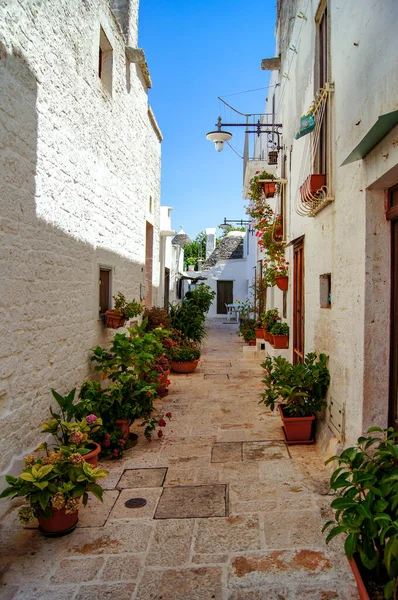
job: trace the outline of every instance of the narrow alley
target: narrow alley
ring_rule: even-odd
[[[261,389],[261,368],[257,360],[243,359],[241,339],[236,335],[236,325],[212,321],[198,369],[191,375],[171,375],[170,394],[163,399],[162,412],[172,412],[172,418],[165,429],[165,438],[147,443],[140,430],[137,445],[128,451],[122,460],[102,464],[111,471],[104,483],[106,489],[103,505],[91,497],[87,508],[81,510],[78,528],[72,534],[56,539],[45,538],[35,528],[23,529],[16,519],[18,502],[12,501],[1,530],[3,577],[0,597],[9,600],[55,599],[60,600],[203,600],[356,600],[357,590],[343,551],[341,540],[335,540],[326,548],[322,525],[330,518],[328,476],[315,446],[285,446],[279,418],[257,403]],[[145,506],[128,508],[125,501],[138,498],[146,501]]]

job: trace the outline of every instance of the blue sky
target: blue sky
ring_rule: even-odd
[[[218,95],[242,113],[264,113],[267,89],[249,93],[239,93],[265,87],[269,84],[269,72],[261,70],[261,59],[274,56],[275,0],[265,0],[261,3],[250,0],[204,0],[141,0],[139,18],[139,46],[144,49],[154,87],[149,92],[149,100],[163,134],[162,159],[161,204],[174,207],[171,226],[178,231],[181,224],[192,239],[207,227],[215,227],[225,219],[246,219],[242,190],[243,161],[226,145],[221,153],[215,152],[213,144],[205,139],[206,133],[214,129],[219,113],[225,122],[239,122],[241,118],[219,104]],[[232,144],[239,154],[243,154],[243,128],[232,128]]]

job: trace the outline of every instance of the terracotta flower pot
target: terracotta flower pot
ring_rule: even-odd
[[[192,373],[197,367],[199,362],[199,359],[195,359],[197,360],[186,362],[178,362],[172,361],[170,362],[171,370],[177,373],[184,374]]]
[[[128,439],[129,438],[130,430],[130,420],[122,419],[116,419],[115,423],[116,425],[120,430],[124,439]]]
[[[78,522],[78,511],[68,514],[65,512],[65,508],[58,510],[52,509],[51,517],[48,520],[41,516],[38,517],[39,525],[39,529],[42,534],[48,537],[59,537],[71,533],[75,528]]]
[[[274,197],[276,189],[276,184],[273,182],[263,183],[264,187],[264,193],[266,197],[266,198],[270,198]]]
[[[275,349],[284,349],[288,348],[289,342],[289,337],[286,335],[276,335],[272,334],[273,336],[273,340],[272,345],[273,345]]]
[[[119,314],[112,310],[108,310],[105,314],[105,323],[106,327],[113,328],[118,328],[122,327],[125,323],[126,322],[126,318],[123,314]]]
[[[356,563],[355,559],[349,559],[347,558],[348,562],[351,568],[356,581],[357,586],[359,595],[359,600],[371,600],[365,586],[363,579]]]
[[[288,289],[288,276],[284,276],[280,275],[281,276],[275,276],[275,281],[276,285],[279,289],[283,291],[287,291]]]
[[[286,439],[286,443],[312,443],[312,431],[313,423],[315,419],[314,415],[303,417],[287,417],[284,413],[284,404],[277,406],[282,420]]]
[[[91,447],[94,446],[94,449],[90,452],[84,455],[83,454],[84,461],[90,464],[94,467],[97,467],[98,463],[98,456],[101,450],[101,446],[97,443],[95,442],[91,442],[90,445]]]
[[[250,340],[248,341],[249,345],[250,346],[256,346],[256,340]]]
[[[305,202],[309,201],[315,198],[326,184],[326,174],[313,174],[308,176],[304,182],[300,187],[300,191],[301,201]]]
[[[256,339],[264,339],[264,331],[266,331],[262,328],[256,328],[255,331],[256,335]]]
[[[269,342],[271,345],[273,342],[273,337],[271,333],[264,330],[264,337],[265,341]]]

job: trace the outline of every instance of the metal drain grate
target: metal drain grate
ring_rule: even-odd
[[[229,375],[228,374],[216,373],[206,373],[203,375],[204,379],[215,378],[225,378],[229,379]]]
[[[140,508],[146,505],[148,501],[143,498],[133,498],[131,499],[130,499],[125,502],[125,506],[128,508]]]

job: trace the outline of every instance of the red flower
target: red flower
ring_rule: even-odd
[[[113,454],[116,458],[119,454],[119,451],[116,449],[114,449]]]
[[[161,427],[165,427],[166,425],[166,423],[164,419],[162,417],[158,422],[158,426]]]
[[[149,436],[145,436],[147,441],[150,442],[152,441],[152,438]]]
[[[163,433],[161,429],[160,429],[157,434],[159,438],[163,437]]]
[[[172,414],[171,412],[167,412],[166,415],[166,416],[169,420],[170,418],[171,420]]]

